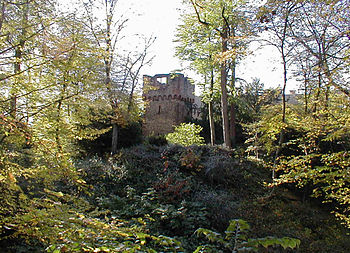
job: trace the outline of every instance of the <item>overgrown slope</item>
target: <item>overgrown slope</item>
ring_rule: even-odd
[[[193,232],[200,227],[213,229],[219,232],[224,232],[230,219],[240,218],[250,222],[252,229],[250,236],[254,238],[272,235],[278,237],[288,236],[302,240],[299,252],[345,252],[350,246],[349,239],[346,235],[346,230],[327,211],[312,203],[311,200],[302,202],[300,198],[284,187],[273,190],[265,185],[269,182],[269,172],[261,166],[245,159],[233,152],[217,147],[201,146],[186,147],[174,146],[167,147],[145,146],[141,145],[130,149],[124,150],[110,164],[99,160],[88,160],[89,166],[81,164],[82,168],[88,168],[86,180],[96,186],[93,202],[102,209],[110,209],[110,215],[126,219],[150,216],[153,221],[146,225],[152,234],[164,234],[175,238],[180,241],[188,252],[194,250],[196,246],[204,242],[193,236]],[[111,173],[102,185],[95,172],[101,176]],[[100,194],[100,198],[95,197]]]
[[[142,145],[123,150],[117,155],[107,160],[97,157],[87,158],[76,163],[80,175],[86,182],[85,189],[76,189],[59,183],[55,186],[56,191],[46,190],[26,199],[27,207],[17,210],[15,215],[2,220],[0,246],[4,252],[186,252],[192,252],[200,245],[209,244],[206,239],[194,235],[194,231],[201,227],[223,233],[232,219],[243,219],[252,226],[247,238],[260,238],[268,236],[298,238],[302,242],[298,249],[284,251],[303,252],[346,252],[350,247],[350,239],[345,228],[326,211],[309,201],[302,202],[295,194],[284,188],[271,189],[265,186],[269,179],[269,172],[256,163],[246,160],[235,153],[218,147],[200,146],[193,147]],[[283,248],[279,246],[269,247],[269,252],[283,252]],[[28,186],[23,185],[19,193]],[[262,247],[262,252],[268,252]]]

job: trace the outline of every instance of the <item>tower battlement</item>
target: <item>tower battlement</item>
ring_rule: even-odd
[[[187,118],[191,118],[198,114],[198,110],[194,112],[194,108],[198,108],[195,103],[196,98],[194,94],[195,88],[194,84],[190,82],[188,78],[178,72],[174,74],[158,74],[153,76],[143,75],[143,97],[146,105],[143,129],[143,133],[147,136],[152,134],[157,135],[166,134],[172,132],[175,126],[184,122]]]

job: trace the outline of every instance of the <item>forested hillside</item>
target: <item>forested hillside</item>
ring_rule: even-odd
[[[189,119],[165,136],[142,136],[143,117],[147,103],[142,100],[141,74],[143,68],[152,62],[151,50],[155,39],[127,29],[128,19],[124,16],[118,0],[72,1],[70,8],[62,8],[62,2],[54,0],[1,0],[0,8],[0,252],[262,252],[347,252],[349,248],[350,208],[350,90],[349,83],[350,3],[345,0],[284,1],[280,0],[254,1],[200,0],[185,0],[180,10],[182,18],[175,35],[176,56],[187,64],[197,75],[196,85],[201,88],[201,119]],[[276,52],[280,58],[282,84],[262,84],[258,71],[252,80],[242,76],[240,70],[248,56],[258,49]],[[132,35],[135,46],[122,50],[121,40]]]
[[[320,208],[318,201],[302,200],[302,195],[293,193],[290,189],[279,187],[273,190],[264,184],[271,182],[265,167],[245,159],[235,152],[218,147],[200,146],[183,147],[179,146],[159,146],[147,144],[123,150],[116,156],[108,160],[97,157],[83,159],[75,164],[85,188],[80,190],[73,182],[68,182],[63,178],[55,183],[54,191],[44,187],[39,178],[31,179],[31,183],[18,182],[23,188],[3,189],[7,194],[2,203],[16,215],[3,218],[3,227],[1,247],[6,252],[117,252],[194,252],[198,246],[208,246],[202,252],[231,252],[233,248],[250,251],[256,249],[264,253],[264,247],[268,247],[275,252],[297,246],[296,252],[345,252],[350,245],[346,230],[325,208]],[[230,221],[236,220],[243,222],[233,227],[232,233],[239,233],[224,243],[214,239],[225,233]],[[208,241],[205,236],[194,232],[200,228],[213,230],[213,234]]]

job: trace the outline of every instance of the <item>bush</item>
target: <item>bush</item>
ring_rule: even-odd
[[[202,130],[202,127],[197,125],[193,123],[183,123],[176,127],[175,126],[175,131],[166,135],[166,138],[169,143],[175,144],[179,144],[184,146],[197,145],[202,145],[205,143],[203,138],[200,134]]]

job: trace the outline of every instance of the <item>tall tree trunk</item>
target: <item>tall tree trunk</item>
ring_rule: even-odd
[[[230,105],[230,141],[233,148],[236,144],[236,111],[234,99],[235,86],[236,78],[236,63],[234,58],[232,68],[232,78],[231,83],[232,95],[232,99]],[[232,35],[235,36],[235,34]]]
[[[329,95],[331,83],[332,78],[330,76],[331,74],[329,72],[327,60],[327,56],[324,49],[324,45],[323,44],[322,51],[322,56],[323,54],[322,61],[322,71],[323,69],[328,80],[328,82],[326,82],[325,93],[325,109],[328,115],[328,109],[329,99]]]
[[[112,155],[116,154],[117,153],[118,143],[118,136],[119,128],[117,124],[118,123],[113,123],[112,126],[112,146],[111,151]]]
[[[292,3],[291,2],[291,6],[288,7],[286,11],[286,15],[284,19],[283,30],[282,36],[278,36],[278,37],[280,41],[280,51],[282,59],[283,65],[283,78],[282,99],[282,128],[280,132],[278,144],[278,146],[275,153],[274,161],[274,165],[272,171],[272,179],[275,179],[275,169],[278,156],[282,149],[282,144],[283,146],[285,132],[284,128],[284,124],[286,120],[286,99],[285,95],[287,83],[287,60],[286,43],[288,24],[289,20],[289,16],[296,4]]]
[[[305,69],[304,74],[304,102],[305,104],[304,111],[306,115],[308,111],[308,93],[307,95],[308,88],[308,82],[307,73]]]
[[[115,122],[117,117],[118,107],[117,99],[115,98],[113,98],[113,93],[111,81],[111,73],[110,62],[108,61],[106,62],[105,60],[106,67],[105,65],[106,80],[106,84],[108,92],[110,97],[110,101],[113,112],[112,126],[113,130],[111,144],[111,154],[113,155],[117,153],[118,137],[118,126],[116,122]]]
[[[329,100],[329,95],[330,89],[329,84],[326,85],[325,96],[325,109],[327,112],[328,108]]]
[[[116,121],[118,107],[117,102],[113,95],[113,91],[111,81],[111,62],[108,58],[108,60],[105,60],[105,74],[106,76],[105,83],[108,93],[109,98],[113,113],[112,125],[113,133],[112,131],[111,150],[111,154],[113,155],[117,153],[118,133],[118,127]]]
[[[58,152],[61,153],[63,152],[63,148],[61,140],[60,132],[62,127],[61,125],[62,119],[61,120],[62,114],[62,112],[63,102],[66,96],[67,87],[65,83],[67,79],[66,76],[70,75],[67,72],[65,76],[64,75],[63,83],[61,91],[60,98],[57,105],[56,125],[55,134],[56,143]]]
[[[284,80],[282,92],[282,122],[285,123],[286,115],[286,98],[285,93],[286,95],[287,76],[287,65],[285,57],[283,55],[283,60],[284,76]]]
[[[284,47],[282,44],[281,50],[282,48],[281,52],[283,63],[283,70],[284,68],[283,77],[284,79],[282,91],[282,124],[286,123],[285,122],[286,116],[286,101],[285,94],[287,82],[287,63],[286,58],[284,52]],[[280,132],[279,140],[278,142],[278,146],[276,150],[274,161],[274,165],[275,165],[280,152],[281,152],[283,143],[284,141],[284,137],[285,133],[284,126],[283,126]],[[272,179],[276,178],[275,177],[275,166],[273,166],[272,175]]]
[[[93,8],[89,5],[84,5],[89,22],[89,26],[98,46],[102,49],[105,49],[101,56],[103,57],[104,64],[105,78],[104,82],[106,90],[110,105],[112,109],[112,117],[111,124],[113,127],[113,131],[111,143],[111,154],[115,154],[117,151],[117,147],[118,135],[113,133],[118,133],[118,128],[117,121],[119,108],[118,103],[117,97],[113,88],[111,77],[111,72],[114,58],[115,48],[116,43],[119,33],[123,28],[126,21],[122,22],[119,26],[114,26],[113,19],[115,13],[116,7],[118,0],[104,0],[100,1],[104,4],[104,17],[105,27],[102,28],[100,24],[95,26],[95,18],[93,12]],[[98,36],[103,29],[103,37]],[[93,5],[93,0],[89,2]]]
[[[230,139],[232,147],[234,147],[236,144],[236,111],[235,104],[236,103],[232,102],[230,104]]]
[[[14,67],[15,80],[14,82],[15,86],[11,93],[10,111],[10,115],[14,118],[16,118],[17,110],[17,89],[19,86],[18,75],[21,71],[21,67],[23,58],[23,51],[25,44],[26,28],[28,21],[29,2],[27,1],[23,7],[23,14],[21,22],[22,23],[21,34],[19,38],[19,42],[17,47],[15,49],[15,53],[14,58],[15,56]]]
[[[215,145],[215,127],[214,116],[213,103],[212,99],[213,99],[214,79],[214,71],[212,68],[211,72],[210,89],[210,100],[208,105],[209,115],[210,134],[211,140],[211,145]]]
[[[320,100],[322,85],[321,70],[319,70],[318,77],[318,85],[316,93],[315,97],[316,96],[313,108],[313,112],[316,113],[318,109],[318,107],[317,107],[321,99]]]
[[[105,69],[105,83],[109,96],[109,98],[113,112],[113,118],[117,118],[118,105],[117,100],[114,96],[113,91],[111,77],[111,69],[113,58],[112,40],[111,35],[111,30],[112,16],[108,13],[107,8],[108,10],[108,2],[107,0],[105,1],[106,7],[106,46]],[[111,150],[111,154],[113,155],[117,153],[118,137],[118,126],[116,122],[114,121],[117,119],[113,119],[112,121],[112,125],[113,133],[112,131]]]
[[[61,113],[62,105],[63,95],[62,97],[58,103],[57,107],[56,126],[55,133],[55,137],[57,148],[58,153],[62,153],[63,149],[60,136],[60,131]]]
[[[15,86],[13,90],[11,92],[10,111],[10,115],[14,118],[16,118],[17,110],[17,87],[19,86],[18,75],[21,71],[23,47],[24,47],[25,41],[21,39],[20,40],[19,45],[15,50],[15,54],[14,71],[15,77],[14,82]]]
[[[17,106],[17,98],[16,94],[12,94],[10,100],[10,114],[12,118],[16,118]]]
[[[129,112],[132,108],[134,100],[133,97],[135,87],[134,80],[132,86],[129,96],[128,106],[128,110]]]
[[[229,123],[228,112],[227,91],[227,62],[228,61],[224,60],[221,64],[221,83],[220,81],[221,89],[221,107],[222,115],[223,127],[223,131],[224,145],[229,148],[231,148],[231,144],[229,132]],[[228,40],[228,28],[226,24],[224,24],[224,29],[221,35],[222,45],[222,53],[226,53],[228,49],[227,45],[228,43],[227,38]]]

